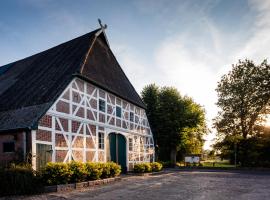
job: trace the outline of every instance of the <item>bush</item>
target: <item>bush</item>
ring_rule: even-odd
[[[102,178],[106,178],[113,177],[120,174],[121,170],[121,167],[115,163],[111,162],[107,163],[94,163],[90,162],[86,163],[76,162],[72,162],[67,164],[65,163],[48,163],[44,169],[42,174],[44,182],[48,185],[55,185],[62,184],[79,182],[91,180],[96,180]]]
[[[74,183],[75,182],[81,182],[86,180],[87,178],[87,172],[86,167],[84,163],[78,162],[72,161],[74,162],[69,163],[68,165],[69,171],[70,169],[72,176],[71,174],[70,182]]]
[[[10,195],[21,194],[32,194],[42,192],[43,188],[43,187],[40,175],[35,171],[31,168],[27,166],[22,166],[14,165],[10,167],[12,168],[5,169],[1,169],[0,172],[0,196]]]
[[[108,163],[110,164],[110,177],[114,177],[120,175],[121,171],[121,166],[113,162]]]
[[[85,164],[85,166],[87,173],[87,180],[95,180],[100,179],[100,178],[102,174],[102,168],[101,170],[100,165],[99,163],[95,163],[89,162]]]
[[[156,162],[152,162],[154,163],[151,163],[152,171],[155,172],[161,171],[163,167],[161,163]]]
[[[145,172],[152,172],[152,167],[150,163],[143,163],[145,167]]]
[[[137,173],[144,173],[145,171],[145,165],[142,163],[138,163],[134,165],[134,172]]]
[[[70,169],[68,164],[64,163],[51,163],[51,162],[46,165],[42,172],[42,177],[44,181],[47,185],[51,185],[66,184],[70,182],[72,176],[72,172]]]
[[[109,178],[110,176],[110,163],[99,163],[99,167],[102,172],[101,175],[102,180],[104,178]]]

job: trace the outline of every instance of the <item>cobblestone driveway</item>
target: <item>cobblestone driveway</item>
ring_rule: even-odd
[[[189,171],[175,171],[158,175],[146,177],[136,177],[124,178],[122,181],[107,185],[97,187],[83,191],[75,191],[63,194],[53,194],[25,197],[24,199],[30,200],[43,199],[57,200],[64,199],[80,199],[103,200],[116,200],[120,199],[131,200],[138,200],[142,199],[149,200],[156,200],[161,199],[172,200],[176,199],[193,200],[228,200],[232,199],[243,200],[270,200],[270,174],[241,172],[236,173],[232,172],[227,172]]]

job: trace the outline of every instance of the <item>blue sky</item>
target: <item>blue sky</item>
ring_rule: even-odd
[[[111,47],[119,62],[139,93],[146,84],[153,83],[177,87],[183,95],[188,95],[205,107],[209,124],[211,128],[211,119],[216,115],[217,109],[215,105],[216,99],[215,88],[220,77],[230,69],[232,64],[241,59],[249,58],[257,62],[269,57],[270,49],[270,0],[164,0],[110,1],[101,0],[97,1],[91,0],[12,0],[0,2],[0,66],[28,56],[98,28],[97,18],[101,18],[104,23],[108,24],[107,34]],[[214,134],[207,137],[210,141]]]

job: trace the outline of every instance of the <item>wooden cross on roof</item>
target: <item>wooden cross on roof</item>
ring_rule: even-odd
[[[104,24],[103,26],[101,19],[98,19],[98,22],[101,28],[95,35],[97,38],[99,34],[100,35],[102,32],[104,34],[106,42],[107,42],[107,43],[109,47],[109,43],[105,32],[105,29],[107,29],[107,24]]]

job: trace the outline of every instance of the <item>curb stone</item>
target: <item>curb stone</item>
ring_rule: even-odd
[[[123,178],[119,177],[113,177],[115,178],[110,178],[98,180],[89,181],[85,182],[73,183],[69,184],[65,184],[49,186],[45,186],[44,189],[44,193],[57,192],[62,192],[69,191],[77,189],[87,188],[89,187],[93,187],[97,185],[101,185],[106,184],[113,182],[119,181]]]

